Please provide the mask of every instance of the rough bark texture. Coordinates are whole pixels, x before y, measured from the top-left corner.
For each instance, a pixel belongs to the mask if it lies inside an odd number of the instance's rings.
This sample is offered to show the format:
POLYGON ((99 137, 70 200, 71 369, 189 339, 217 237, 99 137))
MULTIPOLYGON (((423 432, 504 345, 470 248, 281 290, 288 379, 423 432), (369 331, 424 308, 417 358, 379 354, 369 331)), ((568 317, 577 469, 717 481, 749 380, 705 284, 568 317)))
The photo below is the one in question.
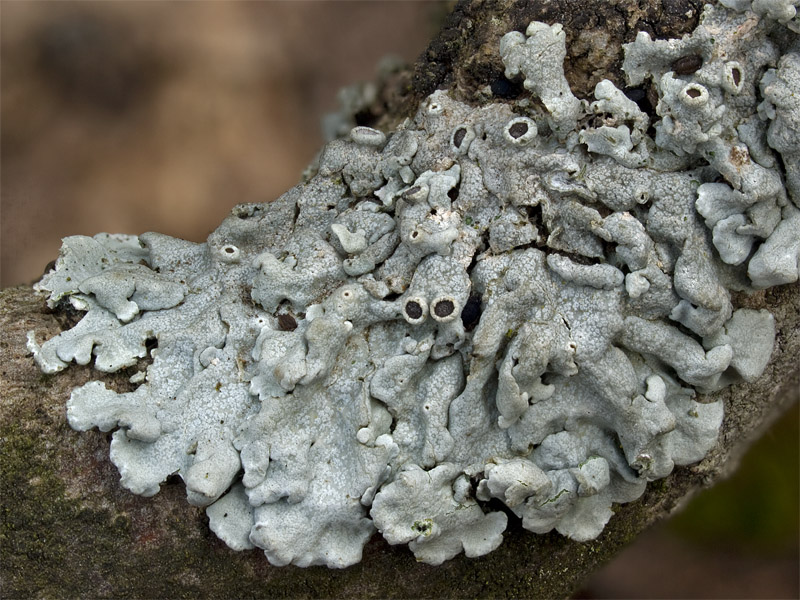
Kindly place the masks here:
MULTIPOLYGON (((734 307, 767 308, 777 317, 778 337, 772 360, 763 376, 753 383, 733 386, 721 392, 727 412, 718 444, 705 460, 649 485, 642 499, 619 508, 600 538, 587 543, 574 543, 557 534, 533 535, 512 520, 500 549, 479 559, 459 557, 438 567, 416 563, 408 548, 392 548, 377 536, 366 546, 362 563, 339 572, 325 568, 271 567, 260 551, 232 552, 209 531, 204 511, 187 504, 181 481, 168 481, 154 498, 136 497, 120 487, 118 472, 108 459, 109 434, 73 432, 66 423, 65 404, 71 389, 91 379, 101 379, 116 390, 126 390, 128 372, 105 376, 86 367, 71 366, 66 372, 52 376, 42 375, 25 349, 25 332, 35 330, 39 338, 51 337, 74 322, 75 315, 52 313, 28 286, 0 291, 0 573, 2 597, 565 597, 651 523, 669 515, 693 493, 728 474, 749 442, 798 397, 800 382, 800 286, 792 285, 734 298, 734 307)), ((620 84, 621 43, 630 41, 641 28, 659 37, 676 37, 696 26, 701 2, 694 0, 665 0, 597 2, 593 0, 489 0, 459 3, 412 73, 400 74, 384 91, 382 108, 373 112, 374 122, 390 123, 412 112, 418 101, 436 87, 452 87, 460 98, 479 104, 488 85, 511 97, 521 91, 504 79, 496 49, 500 35, 511 29, 523 29, 531 19, 565 23, 569 52, 567 76, 578 96, 586 96, 600 78, 608 77, 620 84)))
POLYGON ((632 42, 639 31, 646 31, 655 39, 675 38, 691 32, 698 24, 705 0, 527 0, 461 0, 447 17, 440 32, 420 58, 412 70, 395 73, 384 82, 378 100, 358 119, 360 124, 390 128, 415 112, 420 101, 437 89, 449 88, 460 101, 478 105, 488 99, 513 101, 524 92, 521 81, 507 81, 498 50, 500 37, 512 30, 524 31, 531 20, 562 24, 566 35, 567 55, 564 71, 574 94, 580 98, 589 98, 599 80, 609 79, 622 90, 626 87, 622 69, 622 44, 632 42))

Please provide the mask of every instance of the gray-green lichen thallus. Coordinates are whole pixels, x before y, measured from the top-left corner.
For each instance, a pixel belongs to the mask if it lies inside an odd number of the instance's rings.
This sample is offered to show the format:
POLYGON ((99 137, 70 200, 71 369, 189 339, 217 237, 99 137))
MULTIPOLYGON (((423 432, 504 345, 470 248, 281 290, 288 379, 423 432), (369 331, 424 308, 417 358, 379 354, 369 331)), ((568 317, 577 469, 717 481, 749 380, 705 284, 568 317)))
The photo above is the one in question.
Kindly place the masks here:
POLYGON ((723 416, 723 405, 697 396, 761 374, 775 343, 773 318, 767 311, 733 310, 729 293, 797 282, 800 247, 800 29, 792 1, 731 0, 707 9, 697 30, 680 40, 653 40, 643 32, 626 49, 624 67, 630 86, 652 86, 659 99, 650 116, 609 80, 598 83, 592 103, 575 98, 564 76, 565 36, 560 26, 538 23, 504 36, 498 47, 509 78, 523 80, 528 93, 518 102, 469 106, 438 90, 423 103, 416 116, 390 135, 360 126, 325 147, 307 181, 270 204, 238 206, 203 245, 155 234, 66 237, 56 266, 36 285, 53 307, 65 302, 86 313, 78 325, 39 345, 31 332, 28 344, 43 372, 59 372, 72 361, 112 373, 151 356, 147 371, 134 374, 135 392, 119 394, 94 381, 74 390, 66 410, 72 428, 114 430, 110 453, 126 489, 149 497, 175 472, 185 481, 189 503, 206 507, 212 530, 234 549, 262 548, 272 564, 347 566, 360 561, 365 542, 378 531, 392 544, 407 544, 419 560, 436 565, 462 552, 475 557, 499 546, 508 519, 498 500, 534 533, 555 530, 578 541, 596 537, 612 516, 612 504, 636 500, 648 482, 701 459, 714 444, 723 416))

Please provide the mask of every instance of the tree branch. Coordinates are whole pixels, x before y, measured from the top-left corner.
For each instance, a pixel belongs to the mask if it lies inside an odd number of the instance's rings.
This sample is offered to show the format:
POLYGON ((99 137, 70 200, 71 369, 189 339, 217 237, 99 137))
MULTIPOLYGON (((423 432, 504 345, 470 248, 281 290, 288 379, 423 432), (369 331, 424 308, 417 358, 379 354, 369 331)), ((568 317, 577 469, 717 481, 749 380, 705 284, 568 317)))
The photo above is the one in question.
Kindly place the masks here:
MULTIPOLYGON (((750 442, 798 398, 800 383, 800 285, 791 285, 748 295, 733 295, 734 308, 765 308, 775 315, 777 330, 776 348, 767 370, 755 383, 735 385, 713 395, 724 399, 726 415, 717 445, 703 461, 649 485, 642 499, 616 508, 617 512, 598 539, 579 544, 557 534, 535 535, 523 530, 519 522, 511 522, 499 549, 475 560, 460 555, 438 567, 417 563, 408 548, 392 548, 377 535, 366 545, 363 562, 341 571, 324 568, 271 567, 260 551, 234 552, 210 532, 204 510, 186 504, 184 487, 179 480, 167 482, 153 499, 137 497, 120 487, 118 472, 108 458, 109 435, 95 431, 82 434, 71 430, 65 419, 65 403, 71 389, 98 378, 117 391, 129 391, 128 374, 101 375, 87 367, 74 366, 55 376, 42 375, 25 349, 26 332, 35 330, 39 338, 52 336, 71 325, 71 315, 51 312, 29 287, 17 287, 0 292, 0 390, 0 498, 0 562, 3 596, 130 597, 560 597, 569 595, 591 574, 652 523, 669 515, 694 493, 728 475, 750 442)), ((512 29, 523 29, 529 21, 564 22, 569 50, 567 76, 577 96, 586 97, 599 79, 608 77, 620 84, 621 43, 630 41, 638 30, 648 30, 661 37, 681 35, 696 26, 701 2, 692 0, 631 2, 485 0, 459 3, 414 70, 403 75, 410 84, 383 88, 384 109, 372 111, 375 121, 387 126, 413 112, 420 100, 437 87, 447 86, 461 99, 481 103, 487 85, 515 94, 504 80, 496 46, 501 35, 512 29)))

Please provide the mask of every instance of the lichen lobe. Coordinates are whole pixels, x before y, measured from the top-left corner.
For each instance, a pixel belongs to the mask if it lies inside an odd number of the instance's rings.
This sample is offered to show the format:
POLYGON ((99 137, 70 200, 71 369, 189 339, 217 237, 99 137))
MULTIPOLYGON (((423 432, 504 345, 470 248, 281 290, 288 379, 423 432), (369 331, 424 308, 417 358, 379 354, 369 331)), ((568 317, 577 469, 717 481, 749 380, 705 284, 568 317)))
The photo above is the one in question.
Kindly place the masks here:
POLYGON ((679 40, 653 41, 644 33, 627 46, 624 68, 631 86, 650 79, 659 93, 655 117, 645 113, 609 80, 598 83, 591 104, 572 95, 563 73, 564 36, 560 26, 538 23, 504 36, 498 48, 509 78, 522 77, 530 98, 472 108, 438 90, 423 103, 416 116, 389 135, 362 126, 325 147, 309 179, 269 205, 242 205, 201 245, 159 235, 67 237, 55 267, 37 286, 52 306, 67 301, 87 314, 77 325, 40 345, 31 332, 28 344, 43 372, 59 372, 72 361, 112 373, 152 358, 133 392, 117 393, 94 381, 74 390, 66 410, 72 428, 114 430, 110 453, 126 489, 149 497, 175 472, 185 481, 189 503, 206 507, 212 530, 233 549, 262 548, 271 564, 346 566, 359 562, 364 544, 378 530, 391 544, 407 544, 419 560, 436 565, 462 552, 483 555, 500 545, 508 514, 489 507, 498 499, 534 533, 556 530, 578 541, 594 539, 612 516, 611 505, 638 499, 648 482, 701 459, 714 444, 723 417, 721 402, 700 402, 698 395, 760 375, 775 344, 773 318, 766 310, 732 309, 731 293, 797 282, 800 232, 798 173, 800 63, 797 40, 787 48, 785 30, 797 24, 785 11, 729 2, 731 8, 708 8, 695 32, 679 40))

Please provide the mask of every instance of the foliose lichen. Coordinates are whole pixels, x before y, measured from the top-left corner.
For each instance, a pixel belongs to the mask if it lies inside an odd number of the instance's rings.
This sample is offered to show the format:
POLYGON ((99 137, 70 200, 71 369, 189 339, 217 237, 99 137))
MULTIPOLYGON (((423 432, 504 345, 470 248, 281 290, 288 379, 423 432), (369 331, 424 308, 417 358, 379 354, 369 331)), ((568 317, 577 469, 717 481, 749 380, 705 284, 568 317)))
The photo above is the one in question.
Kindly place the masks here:
POLYGON ((272 564, 347 566, 360 561, 364 544, 378 530, 390 544, 407 544, 419 560, 436 565, 462 552, 477 557, 498 547, 511 512, 533 533, 555 530, 578 541, 596 538, 612 515, 612 504, 636 500, 648 482, 701 459, 714 444, 723 416, 722 402, 704 394, 762 374, 774 345, 774 320, 767 311, 733 310, 731 293, 797 282, 800 251, 800 49, 793 1, 729 1, 706 9, 698 29, 681 39, 654 41, 644 32, 625 48, 624 68, 630 86, 652 85, 659 99, 650 116, 609 81, 598 83, 593 103, 578 100, 562 73, 565 38, 560 26, 532 22, 525 33, 511 32, 499 42, 508 77, 522 77, 531 97, 473 108, 437 90, 401 128, 389 135, 362 126, 326 146, 308 180, 270 204, 239 205, 203 245, 155 234, 66 237, 56 266, 36 285, 54 308, 65 302, 87 313, 77 325, 40 345, 31 331, 28 344, 43 372, 55 373, 74 361, 109 373, 132 367, 149 354, 147 371, 132 374, 135 392, 119 394, 94 381, 74 390, 66 408, 72 428, 112 430, 111 455, 126 489, 149 497, 173 473, 185 480, 189 502, 206 507, 212 530, 233 549, 262 548, 272 564))

